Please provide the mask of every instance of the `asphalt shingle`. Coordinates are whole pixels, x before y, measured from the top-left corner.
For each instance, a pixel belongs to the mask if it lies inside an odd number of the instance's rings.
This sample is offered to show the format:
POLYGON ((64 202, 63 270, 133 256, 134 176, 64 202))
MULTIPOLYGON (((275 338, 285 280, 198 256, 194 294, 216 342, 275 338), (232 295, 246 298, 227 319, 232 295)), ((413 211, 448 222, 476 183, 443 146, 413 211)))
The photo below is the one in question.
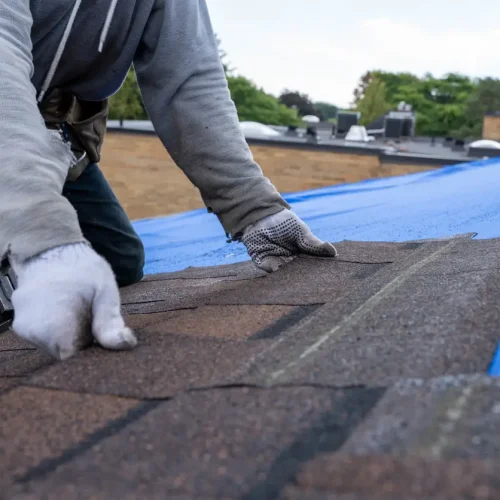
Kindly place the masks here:
POLYGON ((109 397, 84 395, 22 387, 14 389, 0 396, 0 441, 2 445, 2 452, 0 456, 0 485, 4 486, 20 478, 31 468, 38 466, 45 460, 58 456, 70 447, 75 445, 92 433, 137 405, 137 401, 109 397))
POLYGON ((491 239, 466 241, 468 240, 457 241, 455 245, 443 253, 443 259, 429 266, 425 271, 426 273, 435 274, 469 273, 473 274, 477 271, 499 269, 500 267, 500 255, 499 251, 500 245, 500 238, 493 238, 491 239))
POLYGON ((369 278, 395 260, 400 260, 420 247, 420 244, 404 244, 370 243, 367 247, 354 242, 343 242, 338 245, 344 256, 339 260, 320 258, 299 258, 284 268, 270 275, 257 271, 251 263, 238 264, 221 269, 193 268, 175 275, 171 274, 156 276, 122 290, 121 294, 125 312, 129 314, 146 313, 153 313, 198 307, 205 305, 304 305, 325 303, 338 297, 363 280, 369 278))
POLYGON ((340 260, 301 258, 272 275, 262 275, 250 262, 216 268, 191 268, 179 273, 151 277, 123 291, 128 324, 139 332, 139 348, 128 352, 112 352, 94 347, 65 362, 54 362, 9 333, 0 337, 0 436, 6 445, 0 460, 0 479, 8 499, 117 497, 122 499, 173 497, 181 500, 226 498, 265 499, 408 500, 462 498, 495 498, 499 497, 500 413, 500 381, 484 375, 498 341, 500 285, 500 240, 480 241, 462 239, 398 244, 339 242, 340 260))
POLYGON ((90 349, 67 361, 58 363, 29 379, 27 383, 35 386, 72 391, 114 395, 146 399, 153 398, 166 398, 193 387, 202 387, 225 383, 229 375, 262 349, 264 341, 242 342, 166 334, 152 333, 141 331, 139 335, 140 345, 132 351, 112 352, 97 347, 90 349))
POLYGON ((270 276, 246 282, 238 282, 240 285, 207 297, 207 303, 213 305, 263 304, 301 305, 322 304, 334 300, 389 264, 363 264, 323 258, 299 258, 270 276))
POLYGON ((208 303, 211 296, 222 290, 233 289, 239 286, 240 281, 233 281, 228 278, 205 278, 201 279, 169 280, 146 282, 141 282, 121 290, 123 309, 126 314, 147 313, 154 313, 199 307, 208 303))
POLYGON ((445 377, 427 380, 417 379, 399 382, 391 388, 373 411, 370 416, 353 434, 344 446, 343 451, 350 454, 409 453, 425 457, 444 458, 500 458, 500 379, 488 377, 484 375, 469 375, 471 376, 445 377))
POLYGON ((317 363, 317 356, 313 356, 309 361, 286 373, 280 380, 297 383, 323 383, 338 386, 364 384, 362 385, 388 386, 402 378, 417 377, 433 377, 466 373, 486 372, 491 359, 491 355, 496 345, 495 341, 490 339, 473 339, 468 335, 458 335, 450 339, 431 334, 419 334, 400 338, 396 335, 388 335, 388 338, 377 337, 369 341, 360 337, 360 341, 336 342, 321 352, 321 363, 317 363))
POLYGON ((29 374, 39 369, 47 366, 53 363, 53 359, 47 355, 38 350, 13 350, 0 352, 0 377, 17 377, 29 374))
POLYGON ((192 310, 178 311, 174 318, 170 318, 165 321, 149 327, 151 333, 165 334, 170 333, 174 334, 191 335, 198 337, 216 338, 228 340, 243 340, 264 331, 269 331, 280 320, 291 318, 291 314, 299 308, 284 306, 206 306, 192 310))
MULTIPOLYGON (((500 481, 498 477, 499 462, 492 462, 476 460, 458 460, 442 461, 425 459, 418 457, 400 457, 377 454, 372 456, 326 456, 308 465, 298 475, 296 480, 299 491, 328 492, 335 495, 349 495, 356 500, 366 498, 385 499, 463 499, 492 499, 500 497, 500 481)), ((341 496, 335 496, 332 498, 344 498, 341 496)))
MULTIPOLYGON (((498 340, 498 325, 500 321, 500 311, 497 305, 500 299, 499 270, 495 267, 471 273, 451 272, 439 272, 447 269, 448 255, 453 245, 429 243, 421 246, 420 260, 392 264, 359 287, 351 287, 344 296, 327 304, 311 317, 310 321, 298 328, 281 343, 280 349, 269 353, 252 372, 251 378, 242 373, 240 381, 256 383, 292 382, 299 383, 358 384, 389 384, 402 377, 431 377, 449 374, 486 372, 498 340)), ((468 249, 469 255, 481 254, 481 246, 469 241, 468 249)))
POLYGON ((163 273, 146 276, 143 280, 143 282, 184 279, 224 278, 231 278, 235 280, 250 279, 265 276, 265 272, 261 271, 250 261, 241 263, 206 267, 189 267, 181 271, 170 273, 163 273))
POLYGON ((17 386, 22 383, 22 377, 8 377, 6 378, 0 378, 0 394, 9 390, 17 386))
POLYGON ((42 495, 64 492, 71 485, 74 491, 85 492, 85 497, 121 498, 125 492, 132 498, 182 497, 195 498, 235 498, 264 500, 276 497, 298 470, 301 464, 315 457, 318 453, 335 450, 343 443, 351 430, 377 402, 382 393, 378 390, 352 389, 347 391, 309 388, 296 388, 265 390, 240 388, 213 390, 181 395, 152 409, 141 418, 53 471, 24 485, 24 489, 42 495))
POLYGON ((4 351, 17 350, 29 350, 29 349, 33 350, 36 348, 31 345, 15 334, 11 331, 8 331, 0 335, 0 352, 4 351))

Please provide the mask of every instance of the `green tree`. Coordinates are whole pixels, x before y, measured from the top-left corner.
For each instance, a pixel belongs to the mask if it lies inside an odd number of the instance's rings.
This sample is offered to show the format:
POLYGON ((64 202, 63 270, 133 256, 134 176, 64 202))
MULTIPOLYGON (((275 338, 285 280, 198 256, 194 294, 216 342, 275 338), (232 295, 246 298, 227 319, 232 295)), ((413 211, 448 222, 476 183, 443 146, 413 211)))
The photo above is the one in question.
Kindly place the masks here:
POLYGON ((279 102, 289 108, 293 108, 297 110, 299 116, 316 115, 317 113, 316 109, 309 96, 296 91, 291 91, 286 89, 279 95, 279 102))
POLYGON ((485 114, 500 111, 500 79, 486 78, 479 81, 467 101, 466 112, 467 118, 472 121, 482 121, 485 114))
POLYGON ((314 106, 316 113, 322 120, 327 121, 331 121, 336 119, 338 111, 338 107, 332 104, 325 102, 314 102, 314 106))
POLYGON ((354 90, 353 95, 353 105, 355 108, 364 96, 366 89, 371 82, 373 78, 374 72, 372 71, 367 71, 361 76, 357 86, 354 90))
POLYGON ((133 68, 131 68, 120 90, 110 98, 110 102, 109 119, 125 119, 132 120, 147 119, 147 115, 137 83, 135 73, 133 68))
POLYGON ((391 108, 387 101, 386 88, 385 83, 381 80, 377 78, 373 78, 364 90, 363 95, 357 104, 357 110, 362 113, 360 122, 362 125, 366 125, 383 115, 391 108))
POLYGON ((456 130, 463 126, 466 122, 465 114, 467 101, 473 91, 475 86, 473 81, 468 77, 458 74, 450 73, 441 78, 436 78, 429 74, 423 78, 420 86, 425 100, 425 108, 422 106, 422 112, 426 112, 428 125, 424 128, 419 128, 427 135, 434 135, 443 136, 451 134, 456 130))
POLYGON ((418 77, 410 73, 393 73, 376 70, 365 72, 354 91, 354 102, 357 106, 363 99, 367 90, 373 81, 379 80, 385 83, 386 99, 391 109, 396 109, 399 103, 403 101, 411 105, 417 116, 417 133, 423 135, 445 136, 466 126, 470 127, 469 120, 466 116, 467 103, 476 86, 475 82, 469 77, 456 73, 449 73, 440 78, 436 78, 431 74, 427 74, 422 77, 418 77))
POLYGON ((455 131, 455 135, 465 138, 477 138, 482 136, 483 119, 486 114, 500 111, 500 80, 493 78, 485 78, 478 81, 473 91, 467 99, 465 113, 466 122, 459 129, 455 131))
MULTIPOLYGON (((227 55, 220 47, 220 40, 216 38, 219 47, 221 60, 225 70, 231 96, 236 106, 240 121, 255 121, 270 125, 300 125, 300 120, 296 110, 291 109, 280 103, 276 97, 265 93, 263 89, 258 88, 254 83, 243 77, 237 77, 231 76, 232 70, 227 62, 227 55)), ((121 88, 110 100, 110 119, 147 119, 147 114, 145 110, 139 88, 137 84, 135 73, 133 67, 128 74, 124 83, 121 88)))
POLYGON ((366 91, 370 84, 375 80, 383 81, 386 88, 386 94, 388 102, 395 108, 399 102, 404 101, 408 93, 412 94, 417 91, 421 80, 416 76, 410 73, 392 73, 379 70, 372 70, 364 73, 361 77, 353 94, 353 107, 356 108, 358 104, 364 97, 366 91))
POLYGON ((240 76, 241 77, 228 77, 228 83, 232 98, 236 106, 240 121, 254 121, 270 125, 299 125, 300 121, 296 111, 287 107, 279 102, 274 96, 267 94, 248 79, 240 76))

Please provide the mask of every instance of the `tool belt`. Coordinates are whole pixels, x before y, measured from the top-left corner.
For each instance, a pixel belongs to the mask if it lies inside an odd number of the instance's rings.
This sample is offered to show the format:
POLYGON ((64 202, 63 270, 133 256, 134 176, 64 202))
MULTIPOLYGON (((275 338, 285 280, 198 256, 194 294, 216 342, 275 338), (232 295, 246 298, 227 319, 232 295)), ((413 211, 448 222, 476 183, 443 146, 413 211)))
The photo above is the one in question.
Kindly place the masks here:
POLYGON ((70 93, 56 89, 38 105, 47 128, 61 131, 66 139, 71 143, 72 150, 78 161, 68 172, 67 181, 72 182, 78 178, 89 164, 99 162, 109 111, 109 101, 85 101, 78 99, 70 93))
POLYGON ((14 309, 11 301, 14 290, 17 286, 17 279, 11 267, 9 267, 7 263, 3 264, 0 264, 0 334, 8 330, 12 324, 14 316, 14 309))

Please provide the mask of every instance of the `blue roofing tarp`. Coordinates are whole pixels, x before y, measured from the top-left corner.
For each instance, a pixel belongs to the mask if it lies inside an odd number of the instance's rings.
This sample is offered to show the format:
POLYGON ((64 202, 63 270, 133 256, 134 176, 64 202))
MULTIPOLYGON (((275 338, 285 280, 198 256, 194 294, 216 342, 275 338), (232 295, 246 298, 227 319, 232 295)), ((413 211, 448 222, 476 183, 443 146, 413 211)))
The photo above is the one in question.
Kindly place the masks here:
MULTIPOLYGON (((500 237, 500 158, 458 165, 420 173, 388 178, 369 180, 353 184, 348 184, 283 195, 295 211, 309 226, 318 237, 333 242, 346 239, 362 241, 385 241, 394 242, 451 236, 467 233, 478 233, 477 238, 500 237)), ((177 271, 190 266, 207 266, 241 262, 249 259, 244 246, 238 243, 227 243, 224 232, 216 217, 203 209, 165 217, 135 221, 134 226, 144 243, 146 250, 146 274, 177 271)))

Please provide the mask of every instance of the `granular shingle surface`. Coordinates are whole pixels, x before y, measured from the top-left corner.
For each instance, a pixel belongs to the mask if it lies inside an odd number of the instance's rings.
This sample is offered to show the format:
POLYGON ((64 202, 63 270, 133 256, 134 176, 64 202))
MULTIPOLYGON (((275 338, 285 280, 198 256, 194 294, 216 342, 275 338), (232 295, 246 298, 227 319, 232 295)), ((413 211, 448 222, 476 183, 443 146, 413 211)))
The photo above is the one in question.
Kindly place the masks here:
POLYGON ((16 377, 30 374, 39 369, 48 366, 53 363, 53 360, 47 355, 37 350, 21 350, 16 349, 8 351, 0 351, 0 377, 16 377))
POLYGON ((168 280, 142 282, 123 289, 121 294, 124 312, 129 313, 146 313, 170 311, 198 307, 209 303, 212 295, 224 290, 236 288, 240 282, 231 280, 227 278, 204 278, 202 279, 168 280))
POLYGON ((121 291, 128 325, 136 330, 140 343, 134 351, 110 352, 94 346, 63 362, 55 362, 10 333, 0 336, 0 482, 6 499, 64 498, 177 499, 402 500, 495 499, 500 497, 500 386, 497 379, 485 375, 497 343, 500 321, 500 239, 473 241, 470 234, 460 238, 392 244, 346 241, 338 243, 339 260, 300 258, 269 276, 248 263, 209 268, 189 268, 181 272, 152 276, 121 291))
POLYGON ((207 303, 220 305, 249 304, 276 304, 291 305, 322 304, 335 299, 365 279, 368 278, 388 264, 380 263, 364 263, 340 261, 329 259, 300 258, 271 275, 248 282, 238 282, 239 286, 214 294, 208 298, 207 303))
POLYGON ((374 454, 382 452, 390 452, 396 454, 406 453, 408 449, 420 456, 431 456, 437 458, 482 458, 500 459, 500 380, 484 376, 470 375, 472 376, 444 377, 428 380, 418 379, 399 382, 389 389, 377 407, 349 438, 344 447, 344 451, 355 454, 374 454))
POLYGON ((246 279, 251 279, 259 277, 266 276, 266 273, 258 269, 250 262, 243 262, 243 263, 206 267, 189 267, 182 271, 170 273, 165 273, 146 276, 143 281, 147 282, 154 281, 186 279, 223 278, 231 278, 235 280, 246 279))
POLYGON ((35 349, 34 347, 16 335, 15 335, 10 331, 0 335, 0 352, 6 351, 35 349))
POLYGON ((330 491, 339 494, 361 494, 370 499, 369 495, 380 496, 391 495, 395 498, 457 498, 492 499, 500 496, 500 482, 497 475, 500 463, 493 461, 467 460, 451 460, 445 461, 425 459, 418 457, 398 457, 378 454, 373 456, 346 456, 324 457, 310 464, 297 475, 297 483, 303 490, 330 491))
POLYGON ((176 316, 182 312, 180 311, 168 311, 166 312, 155 313, 145 314, 135 314, 125 315, 124 318, 126 325, 136 331, 141 330, 146 328, 155 326, 155 325, 167 322, 171 320, 176 316))
POLYGON ((232 340, 245 339, 275 325, 281 319, 288 317, 299 308, 287 306, 265 306, 206 306, 191 310, 178 311, 175 317, 169 319, 150 328, 151 332, 193 335, 197 337, 208 337, 232 340))
POLYGON ((193 387, 201 387, 223 384, 229 375, 243 363, 262 349, 262 341, 257 341, 247 344, 241 342, 204 338, 199 339, 191 335, 182 335, 160 334, 157 330, 152 333, 142 332, 139 336, 140 345, 133 351, 111 352, 98 348, 88 350, 75 359, 62 363, 55 364, 51 368, 39 373, 28 379, 28 383, 35 386, 81 392, 116 395, 137 398, 166 398, 193 387))
POLYGON ((95 396, 22 387, 14 389, 0 396, 0 440, 2 447, 0 466, 2 471, 0 482, 3 486, 16 478, 20 477, 31 468, 50 458, 58 456, 66 450, 114 419, 121 416, 138 403, 132 400, 120 399, 107 396, 95 396))
POLYGON ((369 342, 363 340, 335 343, 319 355, 328 358, 318 365, 316 356, 310 358, 309 362, 302 364, 287 376, 286 380, 298 383, 326 383, 339 386, 356 384, 373 385, 390 385, 402 378, 415 377, 428 377, 466 373, 486 372, 492 354, 497 343, 487 339, 472 339, 467 335, 457 335, 450 340, 430 334, 419 336, 408 336, 401 338, 396 335, 375 338, 369 342), (415 356, 415 352, 421 352, 422 356, 415 356), (355 359, 356 363, 351 362, 355 359))
POLYGON ((4 378, 0 378, 0 394, 16 386, 21 384, 23 378, 19 377, 6 377, 4 378))
POLYGON ((51 476, 34 481, 30 488, 42 494, 56 488, 70 484, 77 489, 85 489, 89 496, 100 494, 113 498, 119 497, 122 489, 136 493, 138 497, 142 494, 175 498, 179 495, 189 495, 194 498, 219 497, 227 495, 231 498, 264 498, 269 487, 278 494, 302 463, 324 451, 335 450, 343 443, 351 428, 356 426, 378 400, 383 391, 377 390, 353 389, 347 391, 309 388, 288 388, 270 391, 255 389, 223 389, 186 394, 160 405, 105 441, 96 450, 91 449, 61 467, 51 476), (128 454, 122 443, 133 443, 134 453, 128 454), (158 432, 159 428, 168 429, 168 432, 158 432))

